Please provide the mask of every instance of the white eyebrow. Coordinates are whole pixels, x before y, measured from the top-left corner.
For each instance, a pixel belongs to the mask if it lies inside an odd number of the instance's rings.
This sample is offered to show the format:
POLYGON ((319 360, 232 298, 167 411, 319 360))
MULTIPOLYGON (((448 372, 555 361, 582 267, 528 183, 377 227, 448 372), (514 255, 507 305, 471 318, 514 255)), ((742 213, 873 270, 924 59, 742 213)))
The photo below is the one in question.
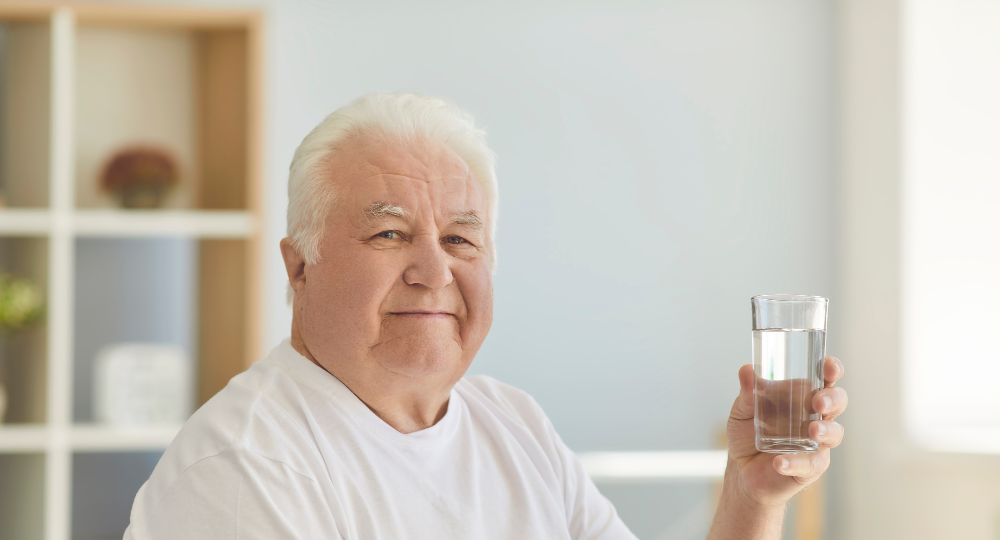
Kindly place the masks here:
POLYGON ((388 217, 406 218, 409 214, 406 210, 399 206, 381 201, 377 201, 364 210, 365 216, 370 220, 379 220, 388 217))
POLYGON ((482 230, 483 224, 481 219, 475 211, 469 211, 457 214, 452 217, 452 222, 456 224, 468 226, 476 230, 482 230))

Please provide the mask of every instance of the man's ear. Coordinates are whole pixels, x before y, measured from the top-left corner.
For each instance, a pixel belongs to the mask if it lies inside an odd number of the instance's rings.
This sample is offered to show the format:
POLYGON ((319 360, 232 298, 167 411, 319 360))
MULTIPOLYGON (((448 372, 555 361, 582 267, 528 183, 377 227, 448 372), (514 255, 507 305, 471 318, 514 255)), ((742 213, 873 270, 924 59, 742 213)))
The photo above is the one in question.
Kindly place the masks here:
POLYGON ((296 292, 301 291, 305 284, 306 279, 305 270, 305 261, 293 244, 292 239, 285 237, 280 242, 280 249, 284 262, 291 290, 296 292))

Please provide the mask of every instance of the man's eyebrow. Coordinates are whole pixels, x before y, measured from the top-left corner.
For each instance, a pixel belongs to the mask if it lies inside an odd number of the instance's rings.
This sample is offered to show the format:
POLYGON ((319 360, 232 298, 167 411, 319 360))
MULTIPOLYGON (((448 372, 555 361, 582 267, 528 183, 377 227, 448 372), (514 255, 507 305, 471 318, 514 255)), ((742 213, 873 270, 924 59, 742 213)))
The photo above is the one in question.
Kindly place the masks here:
POLYGON ((468 226, 476 230, 482 230, 483 226, 483 223, 478 214, 474 211, 468 211, 453 215, 451 222, 456 224, 468 226))
POLYGON ((408 212, 400 206, 394 205, 383 201, 379 201, 374 203, 364 210, 364 215, 370 220, 374 221, 389 217, 405 218, 408 216, 408 212))

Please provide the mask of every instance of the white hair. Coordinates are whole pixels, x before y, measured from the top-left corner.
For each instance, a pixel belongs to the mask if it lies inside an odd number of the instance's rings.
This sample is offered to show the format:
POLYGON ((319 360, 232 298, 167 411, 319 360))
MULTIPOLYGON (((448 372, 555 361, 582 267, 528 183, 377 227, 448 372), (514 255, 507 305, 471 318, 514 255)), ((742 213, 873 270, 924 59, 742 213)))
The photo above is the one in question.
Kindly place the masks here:
POLYGON ((406 92, 367 94, 330 114, 305 137, 297 149, 291 162, 288 186, 287 234, 296 249, 309 265, 320 261, 319 245, 322 239, 326 220, 337 195, 328 173, 331 155, 347 141, 366 135, 373 135, 404 144, 420 139, 440 142, 460 156, 483 189, 487 208, 488 232, 487 244, 491 265, 495 268, 496 259, 495 238, 498 205, 495 154, 485 143, 485 130, 476 127, 472 114, 442 99, 406 92))

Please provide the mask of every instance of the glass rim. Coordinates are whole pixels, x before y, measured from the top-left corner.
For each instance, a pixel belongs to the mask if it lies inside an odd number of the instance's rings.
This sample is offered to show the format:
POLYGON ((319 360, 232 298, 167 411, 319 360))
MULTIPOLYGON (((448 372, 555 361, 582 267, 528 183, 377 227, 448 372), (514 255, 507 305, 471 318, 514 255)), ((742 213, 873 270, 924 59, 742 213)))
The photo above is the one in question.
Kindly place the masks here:
POLYGON ((804 295, 784 294, 767 294, 763 295, 756 295, 750 298, 753 301, 784 302, 801 302, 806 301, 828 303, 830 299, 820 296, 804 295))

